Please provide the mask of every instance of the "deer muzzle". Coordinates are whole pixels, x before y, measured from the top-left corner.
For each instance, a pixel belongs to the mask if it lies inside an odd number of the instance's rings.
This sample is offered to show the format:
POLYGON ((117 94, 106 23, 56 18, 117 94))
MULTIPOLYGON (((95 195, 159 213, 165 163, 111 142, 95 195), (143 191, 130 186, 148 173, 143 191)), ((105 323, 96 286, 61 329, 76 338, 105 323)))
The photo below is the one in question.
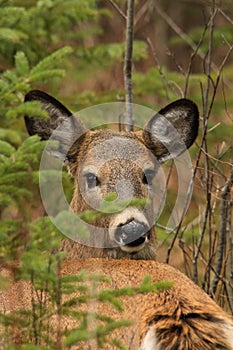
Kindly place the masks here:
POLYGON ((117 228, 115 232, 115 239, 118 244, 124 246, 133 247, 137 247, 145 243, 150 237, 150 231, 148 226, 144 223, 133 219, 129 219, 125 224, 120 224, 117 228))
POLYGON ((110 221, 109 226, 110 238, 112 242, 113 242, 124 251, 128 253, 135 253, 143 249, 147 243, 149 243, 151 236, 151 227, 148 220, 145 215, 145 213, 138 208, 134 207, 127 207, 121 212, 114 215, 110 221))

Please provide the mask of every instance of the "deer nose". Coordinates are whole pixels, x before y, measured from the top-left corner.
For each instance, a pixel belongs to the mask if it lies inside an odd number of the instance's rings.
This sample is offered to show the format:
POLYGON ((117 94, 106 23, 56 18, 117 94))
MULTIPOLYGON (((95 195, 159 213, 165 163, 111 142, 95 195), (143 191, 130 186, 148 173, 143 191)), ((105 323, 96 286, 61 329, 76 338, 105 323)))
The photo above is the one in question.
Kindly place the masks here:
POLYGON ((132 247, 136 247, 145 242, 145 240, 149 238, 149 227, 144 223, 138 221, 134 219, 129 219, 126 223, 118 225, 118 226, 115 232, 115 239, 118 244, 122 245, 126 245, 132 247))

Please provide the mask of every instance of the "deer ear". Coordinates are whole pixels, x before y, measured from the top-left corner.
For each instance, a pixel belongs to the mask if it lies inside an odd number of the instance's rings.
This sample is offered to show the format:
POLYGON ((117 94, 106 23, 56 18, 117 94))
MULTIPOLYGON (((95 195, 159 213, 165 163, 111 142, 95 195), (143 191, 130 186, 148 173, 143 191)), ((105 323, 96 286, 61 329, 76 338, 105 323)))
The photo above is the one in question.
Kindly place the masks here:
POLYGON ((50 153, 55 156, 63 160, 69 159, 69 151, 73 143, 78 140, 80 136, 86 132, 86 129, 82 123, 80 119, 74 117, 70 111, 62 104, 54 98, 46 93, 39 90, 33 90, 28 93, 25 97, 25 102, 33 101, 37 101, 41 103, 42 109, 48 112, 49 118, 46 119, 38 118, 34 116, 25 116, 25 122, 27 130, 29 135, 33 135, 37 134, 42 140, 46 140, 50 139, 58 141, 58 146, 56 149, 52 149, 50 153))
POLYGON ((174 158, 181 154, 192 145, 196 138, 198 133, 199 117, 198 109, 195 103, 187 99, 180 99, 168 105, 152 117, 144 128, 143 135, 146 146, 151 150, 161 163, 174 158))

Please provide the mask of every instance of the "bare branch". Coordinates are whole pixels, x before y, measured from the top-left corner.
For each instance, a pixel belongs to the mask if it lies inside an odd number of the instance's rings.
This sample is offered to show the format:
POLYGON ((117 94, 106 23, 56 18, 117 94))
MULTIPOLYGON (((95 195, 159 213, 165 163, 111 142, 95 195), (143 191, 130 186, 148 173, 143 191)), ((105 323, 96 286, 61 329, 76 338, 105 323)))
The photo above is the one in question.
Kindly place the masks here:
POLYGON ((176 229, 176 231, 174 235, 170 245, 167 250, 166 263, 169 263, 170 255, 176 240, 180 232, 180 231, 183 221, 184 216, 187 210, 191 195, 192 195, 193 184, 195 176, 196 171, 194 171, 188 187, 187 193, 184 204, 183 210, 180 221, 176 229))
POLYGON ((233 20, 220 8, 219 7, 219 11, 223 16, 223 17, 227 19, 227 21, 231 23, 232 24, 233 24, 233 20))
POLYGON ((207 119, 205 120, 208 121, 208 116, 210 112, 211 109, 209 107, 209 113, 207 112, 208 106, 208 102, 210 90, 210 83, 212 82, 211 71, 212 53, 213 43, 214 23, 214 19, 216 15, 217 11, 216 9, 211 10, 213 11, 210 21, 210 26, 209 41, 209 45, 207 57, 206 62, 206 71, 207 79, 205 93, 204 100, 205 100, 203 113, 203 117, 207 119))
POLYGON ((214 97, 212 97, 212 103, 209 104, 210 87, 210 83, 212 82, 211 72, 212 52, 213 43, 214 23, 214 19, 217 12, 215 8, 214 1, 213 3, 213 7, 211 10, 211 15, 209 25, 209 45, 208 52, 206 56, 206 65, 204 68, 207 77, 205 91, 203 97, 203 131, 202 146, 205 151, 205 167, 206 189, 206 204, 203 223, 200 235, 199 236, 197 247, 193 259, 193 270, 194 268, 193 277, 195 283, 198 283, 198 268, 197 264, 202 245, 207 227, 208 219, 211 220, 211 184, 209 170, 209 162, 207 146, 206 138, 208 127, 208 122, 211 110, 213 105, 214 97))
POLYGON ((203 42, 207 28, 207 25, 206 25, 202 33, 202 35, 196 47, 196 48, 193 52, 190 58, 189 66, 187 71, 186 76, 184 92, 184 97, 188 96, 187 95, 189 82, 189 78, 191 73, 192 64, 194 59, 198 53, 200 47, 203 42))
POLYGON ((134 26, 134 0, 128 0, 127 17, 126 31, 125 50, 124 73, 125 86, 126 98, 126 113, 125 117, 126 131, 133 131, 133 127, 134 121, 132 107, 133 100, 132 83, 132 60, 133 48, 134 26))
POLYGON ((153 44, 149 37, 148 36, 146 40, 154 58, 155 62, 157 65, 158 69, 161 79, 164 88, 165 94, 166 92, 166 97, 168 101, 170 100, 168 87, 168 83, 164 74, 162 70, 162 67, 158 59, 157 55, 153 46, 153 44))
MULTIPOLYGON (((172 18, 163 11, 158 4, 158 2, 154 2, 154 8, 155 8, 157 12, 172 29, 178 35, 191 47, 194 52, 196 51, 197 56, 199 56, 204 62, 206 56, 203 52, 199 50, 198 45, 196 45, 194 41, 174 22, 172 18)), ((215 63, 211 60, 211 68, 214 72, 218 72, 219 70, 215 63)), ((232 83, 229 81, 225 81, 225 83, 228 87, 232 89, 232 83)), ((212 20, 210 17, 210 21, 212 20)), ((218 11, 218 10, 219 9, 215 10, 218 11)))
POLYGON ((111 4, 117 11, 126 21, 127 19, 127 17, 117 4, 112 0, 108 0, 111 4))
POLYGON ((144 17, 148 10, 148 4, 146 1, 137 13, 136 12, 135 19, 135 25, 136 27, 138 23, 142 18, 143 17, 144 17))
POLYGON ((217 258, 216 265, 215 269, 216 273, 213 280, 212 285, 212 290, 214 294, 216 291, 219 280, 219 276, 221 275, 223 263, 224 255, 224 250, 226 246, 227 229, 227 225, 229 213, 230 200, 229 199, 231 191, 231 189, 233 185, 233 168, 230 175, 230 176, 227 182, 226 183, 221 195, 220 224, 219 240, 218 244, 217 253, 217 258))
MULTIPOLYGON (((202 263, 212 271, 219 279, 223 284, 224 286, 229 288, 229 290, 233 290, 233 285, 231 280, 229 280, 222 276, 217 274, 217 272, 213 266, 204 258, 202 254, 200 254, 199 259, 202 263)), ((184 249, 184 245, 193 255, 194 251, 193 248, 182 240, 180 242, 179 240, 179 245, 183 252, 184 249)), ((232 304, 230 300, 228 300, 228 304, 232 314, 233 312, 232 308, 231 304, 232 304)), ((213 297, 213 293, 210 291, 209 290, 209 294, 213 297)), ((185 253, 188 254, 188 252, 185 253)))
MULTIPOLYGON (((157 12, 165 21, 185 42, 194 50, 192 51, 196 51, 197 48, 195 43, 187 34, 183 32, 181 28, 174 22, 172 18, 165 13, 159 6, 156 1, 156 4, 155 2, 154 6, 157 12)), ((198 54, 203 60, 205 56, 202 52, 199 52, 198 54)))

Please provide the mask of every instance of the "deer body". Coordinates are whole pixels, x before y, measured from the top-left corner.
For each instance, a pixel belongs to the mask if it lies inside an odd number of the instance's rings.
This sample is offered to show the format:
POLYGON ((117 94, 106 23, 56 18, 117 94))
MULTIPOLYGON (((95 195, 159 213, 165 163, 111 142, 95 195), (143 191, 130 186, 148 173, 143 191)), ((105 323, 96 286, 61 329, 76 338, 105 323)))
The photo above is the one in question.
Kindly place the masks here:
MULTIPOLYGON (((37 134, 43 139, 49 139, 53 133, 55 140, 59 141, 59 147, 54 154, 65 162, 74 179, 75 187, 74 195, 70 206, 72 211, 79 214, 93 208, 99 208, 100 204, 109 193, 116 192, 118 201, 129 201, 128 205, 121 211, 98 217, 90 229, 90 240, 88 246, 76 241, 64 239, 61 249, 66 251, 68 260, 63 263, 62 271, 64 275, 74 274, 83 268, 88 271, 107 275, 110 279, 112 288, 120 288, 129 285, 138 286, 145 275, 151 275, 153 282, 166 280, 173 282, 172 288, 162 292, 136 295, 134 298, 122 297, 125 309, 123 316, 135 320, 134 325, 128 330, 116 330, 117 336, 125 342, 127 349, 138 350, 233 350, 233 320, 197 286, 179 271, 167 265, 156 262, 155 232, 153 226, 155 196, 154 189, 160 186, 156 179, 159 164, 184 152, 196 139, 198 127, 198 109, 191 101, 185 99, 179 100, 167 106, 149 120, 144 130, 129 133, 106 130, 88 131, 79 119, 74 120, 72 113, 51 96, 39 91, 32 91, 26 97, 26 101, 36 100, 41 102, 43 108, 49 112, 50 120, 37 120, 34 116, 26 117, 26 124, 30 135, 37 134), (132 206, 130 200, 135 197, 139 199, 149 198, 149 204, 132 206), (64 128, 59 129, 62 123, 64 128)), ((3 292, 1 309, 9 311, 29 303, 31 290, 25 282, 18 282, 18 287, 12 283, 11 291, 3 292), (22 297, 17 297, 22 289, 25 290, 22 297)), ((114 311, 104 305, 96 304, 97 310, 111 316, 114 311)), ((95 344, 91 347, 85 344, 80 349, 96 349, 95 344)), ((100 288, 106 288, 104 284, 100 288)))
MULTIPOLYGON (((139 286, 145 275, 152 275, 152 282, 165 281, 173 281, 172 289, 157 293, 153 292, 145 294, 139 294, 132 297, 120 297, 124 308, 123 314, 118 312, 108 304, 96 302, 90 306, 99 314, 107 315, 117 320, 121 318, 130 319, 134 321, 132 326, 122 329, 115 330, 112 335, 123 342, 128 350, 210 350, 220 349, 225 350, 233 349, 233 323, 231 318, 202 290, 184 275, 169 265, 154 261, 142 260, 108 259, 92 259, 68 260, 63 263, 61 271, 62 276, 75 275, 82 269, 90 273, 103 274, 109 278, 111 284, 102 282, 98 288, 105 289, 123 288, 127 286, 139 286)), ((32 288, 28 282, 20 281, 12 284, 9 292, 0 291, 0 309, 7 312, 22 308, 27 309, 31 308, 32 288)), ((73 348, 78 350, 93 349, 99 349, 94 341, 90 341, 73 348)), ((60 322, 63 329, 75 327, 75 321, 65 317, 60 322)), ((105 345, 104 350, 116 350, 114 346, 105 345)), ((18 343, 20 338, 20 330, 16 336, 18 343)), ((78 291, 69 297, 78 297, 78 291)), ((51 323, 56 323, 56 319, 51 318, 51 323)))
MULTIPOLYGON (((123 316, 127 318, 130 316, 135 322, 131 329, 118 332, 117 336, 125 342, 127 349, 154 350, 158 350, 162 349, 171 350, 175 349, 179 350, 188 349, 196 350, 203 349, 232 349, 233 322, 204 292, 184 275, 170 266, 154 261, 130 261, 129 269, 125 267, 129 264, 127 260, 87 259, 81 266, 88 270, 92 271, 94 263, 97 273, 103 273, 109 277, 112 284, 111 288, 121 288, 127 285, 138 286, 145 275, 151 275, 153 282, 164 281, 171 281, 175 284, 172 288, 164 292, 139 295, 134 298, 127 297, 123 298, 125 310, 123 316)), ((63 268, 63 273, 68 274, 75 274, 80 267, 80 260, 77 265, 74 261, 67 261, 63 268)))

